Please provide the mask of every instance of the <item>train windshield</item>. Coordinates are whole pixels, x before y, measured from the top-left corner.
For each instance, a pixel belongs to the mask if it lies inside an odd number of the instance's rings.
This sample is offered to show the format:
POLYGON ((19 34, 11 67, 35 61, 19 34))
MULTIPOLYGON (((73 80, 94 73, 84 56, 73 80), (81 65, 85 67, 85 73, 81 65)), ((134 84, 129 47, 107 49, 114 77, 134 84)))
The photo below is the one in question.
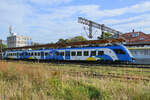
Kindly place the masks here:
POLYGON ((124 47, 131 58, 132 57, 133 57, 130 51, 123 45, 121 46, 124 47))
POLYGON ((121 49, 114 49, 115 53, 118 54, 125 54, 125 52, 121 49))

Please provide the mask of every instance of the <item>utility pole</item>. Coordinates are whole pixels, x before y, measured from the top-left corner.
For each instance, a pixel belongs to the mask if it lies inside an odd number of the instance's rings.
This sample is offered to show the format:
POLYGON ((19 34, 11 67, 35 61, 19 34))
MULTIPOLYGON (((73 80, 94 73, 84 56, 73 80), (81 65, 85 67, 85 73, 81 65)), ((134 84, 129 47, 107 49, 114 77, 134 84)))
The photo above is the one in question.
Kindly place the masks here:
POLYGON ((101 33, 101 38, 104 39, 104 33, 107 32, 111 32, 109 33, 113 34, 113 38, 119 38, 120 34, 122 34, 122 33, 116 30, 106 26, 104 24, 100 24, 90 20, 80 17, 78 17, 78 23, 79 23, 89 26, 89 32, 88 36, 89 38, 93 38, 92 31, 92 27, 96 28, 101 30, 102 34, 101 33))
POLYGON ((2 52, 3 48, 2 44, 2 40, 0 40, 0 59, 2 59, 2 52))

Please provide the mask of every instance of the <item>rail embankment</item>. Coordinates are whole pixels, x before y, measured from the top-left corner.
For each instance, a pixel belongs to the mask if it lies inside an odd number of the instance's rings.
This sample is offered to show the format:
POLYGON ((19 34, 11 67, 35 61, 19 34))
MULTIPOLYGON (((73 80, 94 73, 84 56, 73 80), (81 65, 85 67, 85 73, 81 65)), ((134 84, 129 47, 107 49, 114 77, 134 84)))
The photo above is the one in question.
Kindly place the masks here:
POLYGON ((150 69, 131 68, 111 67, 108 66, 106 67, 95 66, 89 67, 81 65, 71 64, 64 64, 44 63, 24 62, 20 61, 16 62, 12 62, 0 61, 0 99, 3 100, 59 100, 84 100, 82 99, 89 100, 125 100, 123 99, 132 100, 149 100, 150 98, 150 73, 150 69))

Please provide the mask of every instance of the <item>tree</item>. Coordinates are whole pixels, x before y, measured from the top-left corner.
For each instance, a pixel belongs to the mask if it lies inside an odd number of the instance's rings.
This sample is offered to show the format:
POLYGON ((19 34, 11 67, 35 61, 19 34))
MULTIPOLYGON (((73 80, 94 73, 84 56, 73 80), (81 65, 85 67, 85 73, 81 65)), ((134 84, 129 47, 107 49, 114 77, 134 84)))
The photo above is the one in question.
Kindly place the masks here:
POLYGON ((2 49, 7 48, 7 45, 3 44, 0 44, 0 48, 4 48, 2 49))
POLYGON ((71 42, 75 42, 82 41, 86 41, 87 39, 82 36, 77 36, 75 37, 70 39, 71 42))
POLYGON ((65 40, 61 38, 57 41, 57 43, 61 43, 65 42, 65 40))
POLYGON ((82 41, 86 41, 87 39, 81 36, 77 36, 75 37, 74 37, 70 39, 64 39, 60 38, 57 42, 58 43, 64 43, 75 42, 82 41))
MULTIPOLYGON (((104 32, 104 39, 109 38, 113 35, 109 32, 104 32)), ((101 37, 97 37, 99 41, 99 39, 103 39, 101 37)))

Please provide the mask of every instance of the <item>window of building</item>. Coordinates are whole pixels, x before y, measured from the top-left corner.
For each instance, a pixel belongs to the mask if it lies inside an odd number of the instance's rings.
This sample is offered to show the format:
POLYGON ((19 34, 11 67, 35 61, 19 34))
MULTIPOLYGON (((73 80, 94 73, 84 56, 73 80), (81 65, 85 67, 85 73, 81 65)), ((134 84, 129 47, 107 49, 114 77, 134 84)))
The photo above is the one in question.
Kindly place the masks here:
POLYGON ((96 51, 91 51, 91 56, 96 56, 96 51))
POLYGON ((132 37, 136 37, 139 36, 139 33, 134 33, 133 32, 132 37))
POLYGON ((114 49, 115 53, 118 54, 125 54, 125 52, 121 49, 114 49))
POLYGON ((146 38, 142 37, 140 38, 138 39, 140 40, 144 40, 146 38))
POLYGON ((77 56, 82 56, 82 51, 77 51, 77 56))
POLYGON ((98 55, 104 55, 104 51, 98 51, 98 55))
POLYGON ((74 51, 72 51, 71 54, 71 56, 76 56, 76 52, 74 51))
POLYGON ((84 56, 89 56, 89 51, 84 51, 84 56))

